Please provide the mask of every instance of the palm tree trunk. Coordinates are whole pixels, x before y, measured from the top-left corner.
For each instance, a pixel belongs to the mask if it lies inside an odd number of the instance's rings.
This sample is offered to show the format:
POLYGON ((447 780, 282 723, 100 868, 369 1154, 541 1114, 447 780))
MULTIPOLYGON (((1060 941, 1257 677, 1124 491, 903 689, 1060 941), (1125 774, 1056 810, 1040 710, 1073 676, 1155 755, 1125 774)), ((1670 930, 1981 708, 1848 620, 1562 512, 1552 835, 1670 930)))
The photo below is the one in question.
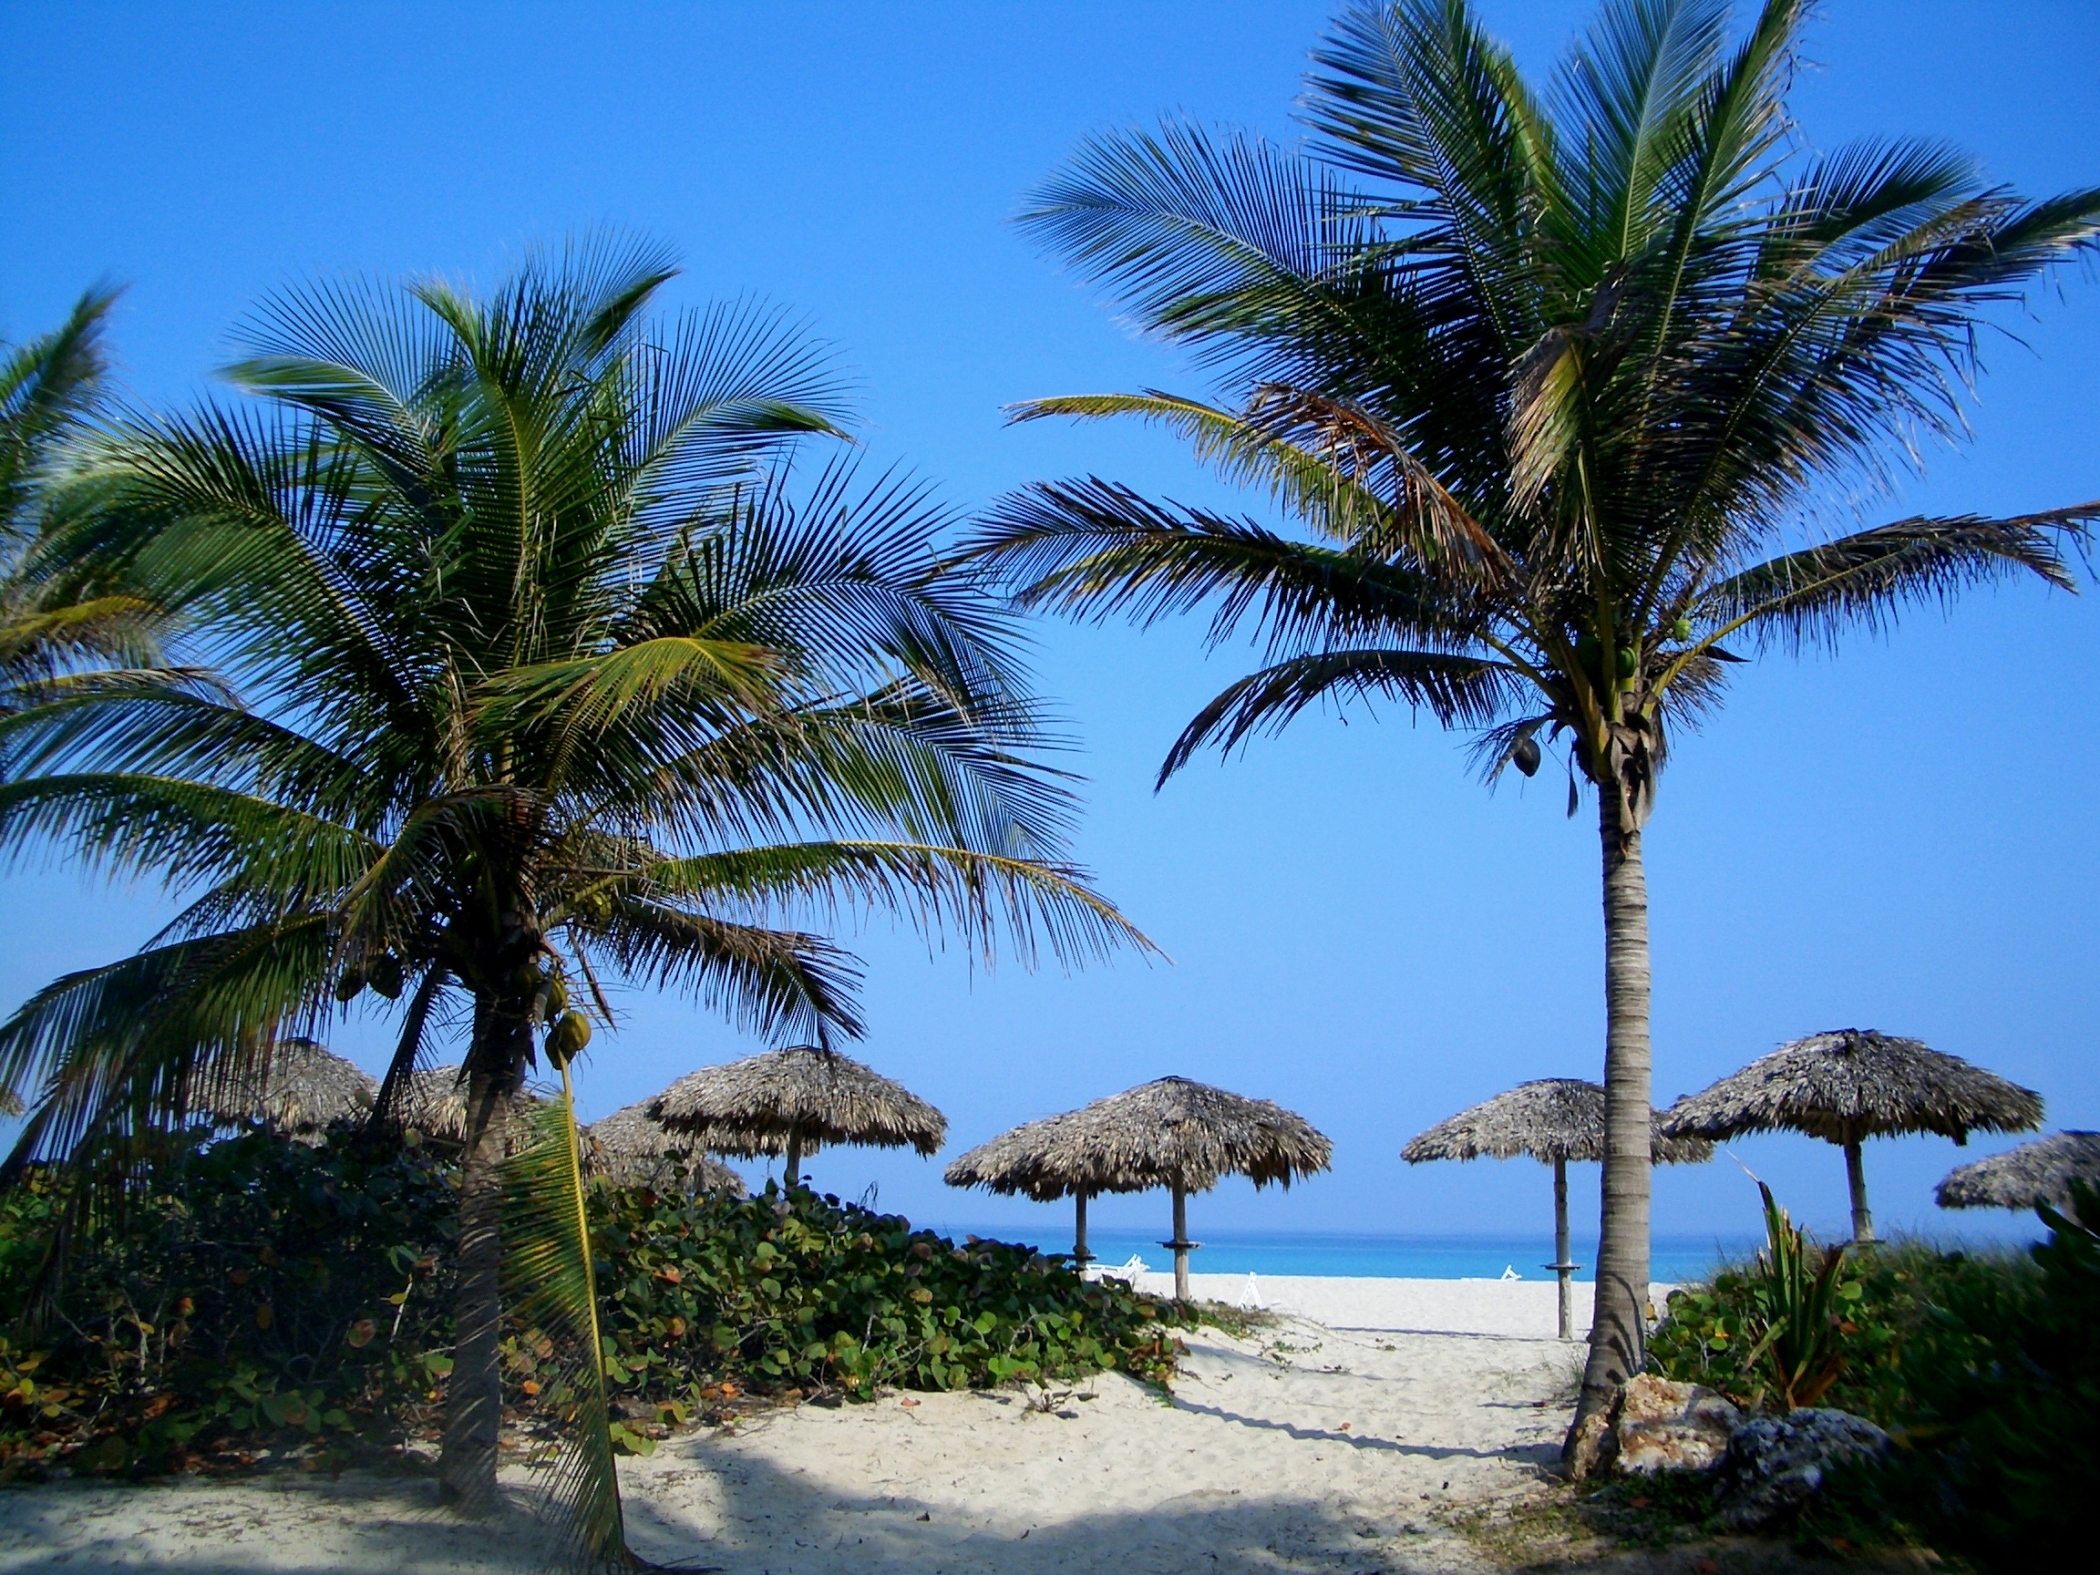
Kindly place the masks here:
POLYGON ((468 1054, 467 1128, 461 1166, 453 1368, 446 1386, 446 1414, 440 1464, 440 1498, 468 1515, 480 1516, 495 1508, 502 1391, 500 1364, 502 1192, 498 1166, 506 1151, 511 1100, 522 1079, 523 1053, 530 1045, 530 1019, 492 1006, 477 1011, 476 1041, 468 1054))
POLYGON ((496 1165, 504 1153, 508 1107, 497 1078, 479 1069, 471 1075, 467 1098, 467 1138, 462 1160, 453 1369, 447 1381, 447 1409, 441 1457, 441 1497, 464 1512, 478 1517, 494 1507, 501 1392, 499 1361, 501 1240, 500 1233, 501 1191, 496 1165))
POLYGON ((1601 1225, 1590 1345, 1570 1445, 1584 1420, 1609 1406, 1616 1387, 1639 1370, 1644 1361, 1650 1262, 1651 1119, 1650 964, 1645 883, 1639 822, 1618 783, 1606 782, 1599 789, 1606 955, 1606 1150, 1603 1164, 1601 1225))
POLYGON ((1869 1244, 1875 1240, 1864 1175, 1860 1138, 1848 1133, 1844 1148, 1850 1198, 1853 1238, 1854 1244, 1869 1244))

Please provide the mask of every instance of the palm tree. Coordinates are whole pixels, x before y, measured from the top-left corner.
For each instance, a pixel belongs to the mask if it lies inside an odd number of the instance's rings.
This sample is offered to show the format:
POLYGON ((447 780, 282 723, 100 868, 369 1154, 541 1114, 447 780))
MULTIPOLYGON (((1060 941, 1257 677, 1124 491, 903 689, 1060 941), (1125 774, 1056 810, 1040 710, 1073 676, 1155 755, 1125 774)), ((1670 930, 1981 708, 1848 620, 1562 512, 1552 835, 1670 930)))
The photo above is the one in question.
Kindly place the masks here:
POLYGON ((495 1492, 502 1291, 552 1249, 576 1262, 573 1135, 511 1132, 513 1097, 540 1051, 563 1069, 610 1010, 602 972, 688 991, 752 1029, 817 1039, 859 1033, 852 958, 787 918, 882 906, 1032 959, 1038 943, 1069 960, 1141 938, 1060 857, 1070 798, 1033 754, 1042 741, 997 606, 937 572, 933 542, 951 521, 916 485, 833 467, 796 489, 780 462, 791 439, 837 435, 837 393, 822 360, 774 315, 735 307, 653 324, 647 308, 674 269, 652 248, 599 244, 533 260, 481 298, 444 284, 311 286, 270 300, 244 331, 251 355, 228 372, 250 401, 114 425, 74 467, 94 503, 67 531, 69 560, 159 589, 233 693, 100 686, 0 718, 15 778, 0 788, 0 844, 41 837, 110 872, 153 871, 192 900, 167 931, 134 957, 54 981, 0 1026, 0 1082, 39 1093, 8 1167, 71 1154, 109 1185, 213 1080, 251 1074, 281 1029, 365 1004, 400 1025, 378 1109, 393 1110, 428 1039, 453 1027, 467 1039, 457 1338, 441 1465, 448 1498, 478 1512, 495 1492), (542 1210, 505 1216, 505 1190, 542 1210))
POLYGON ((1018 418, 1132 416, 1174 430, 1232 480, 1265 486, 1296 531, 1146 499, 1099 478, 1036 486, 997 505, 971 550, 1029 605, 1144 622, 1208 605, 1212 641, 1251 633, 1265 661, 1203 708, 1168 752, 1161 782, 1207 745, 1228 751, 1317 704, 1394 699, 1476 733, 1485 772, 1538 770, 1543 744, 1566 743, 1572 815, 1580 779, 1596 792, 1605 894, 1608 1128, 1595 1320, 1577 1425, 1641 1362, 1648 1267, 1650 1058, 1648 929, 1641 840, 1672 733, 1718 703, 1739 649, 1825 643, 1976 583, 2030 576, 2070 589, 2060 542, 2100 515, 2100 504, 2004 519, 1916 517, 1833 536, 1813 523, 1831 482, 1879 483, 1912 436, 1955 437, 1979 312, 2095 239, 2100 191, 2030 202, 1983 182, 1970 160, 1937 145, 1886 140, 1811 156, 1793 141, 1786 106, 1804 0, 1769 0, 1738 42, 1724 0, 1611 0, 1545 91, 1533 89, 1463 0, 1356 0, 1319 49, 1303 112, 1318 140, 1311 157, 1182 124, 1094 139, 1033 200, 1022 222, 1116 295, 1141 323, 1220 371, 1223 402, 1147 394, 1047 399, 1019 407, 1018 418))
POLYGON ((60 489, 53 487, 69 444, 79 436, 107 397, 110 367, 105 335, 116 292, 99 286, 82 294, 60 327, 14 348, 0 347, 0 710, 12 708, 81 672, 115 661, 138 665, 153 661, 161 632, 154 608, 141 597, 109 586, 89 586, 57 574, 48 551, 60 489))

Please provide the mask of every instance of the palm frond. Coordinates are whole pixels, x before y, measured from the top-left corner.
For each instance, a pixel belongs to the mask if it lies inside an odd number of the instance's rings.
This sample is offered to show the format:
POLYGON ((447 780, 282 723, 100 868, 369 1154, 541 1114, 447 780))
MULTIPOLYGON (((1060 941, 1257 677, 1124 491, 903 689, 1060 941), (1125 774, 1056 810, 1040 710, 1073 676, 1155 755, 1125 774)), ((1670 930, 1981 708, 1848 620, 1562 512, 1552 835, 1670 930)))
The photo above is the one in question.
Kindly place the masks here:
POLYGON ((1349 644, 1366 635, 1385 634, 1431 643, 1464 644, 1475 632, 1467 612, 1409 568, 1348 552, 1294 541, 1253 523, 1197 509, 1151 503, 1120 484, 1091 480, 1037 485, 997 501, 971 538, 968 557, 1016 588, 1019 603, 1100 619, 1118 615, 1144 626, 1216 600, 1209 639, 1220 643, 1249 625, 1273 646, 1349 644))
POLYGON ((1720 638, 1731 628, 1746 628, 1761 646, 1776 643, 1798 651, 1805 643, 1831 647, 1845 628, 1876 630, 1892 624, 1903 606, 1936 601, 1944 605, 1961 589, 2032 574, 2062 589, 2076 592, 2076 583, 2058 545, 2065 535, 2083 544, 2100 515, 2100 501, 2073 508, 2001 519, 1973 516, 1915 517, 1862 531, 1743 570, 1710 588, 1697 604, 1697 618, 1720 638))
POLYGON ((562 1426, 539 1494, 575 1565, 589 1570, 638 1568, 626 1545, 571 1084, 564 1065, 560 1097, 525 1106, 513 1119, 524 1128, 521 1142, 498 1164, 502 1191, 503 1273, 513 1315, 554 1347, 536 1369, 539 1408, 553 1413, 562 1426))
POLYGON ((1332 701, 1338 709, 1383 696, 1416 709, 1426 709, 1444 726, 1486 727, 1527 691, 1521 676, 1509 665, 1471 656, 1400 650, 1322 650, 1274 664, 1235 682, 1205 706, 1175 741, 1159 771, 1156 786, 1162 786, 1205 747, 1227 755, 1257 734, 1277 734, 1310 704, 1332 701))
POLYGON ((764 923, 813 909, 834 918, 844 911, 888 910, 910 916, 931 939, 954 930, 990 963, 1002 933, 1025 966, 1034 966, 1040 944, 1066 966, 1105 958, 1121 945, 1156 954, 1158 948, 1087 884, 1083 871, 1042 861, 954 847, 844 840, 734 850, 650 864, 642 877, 644 888, 671 897, 737 904, 764 923))

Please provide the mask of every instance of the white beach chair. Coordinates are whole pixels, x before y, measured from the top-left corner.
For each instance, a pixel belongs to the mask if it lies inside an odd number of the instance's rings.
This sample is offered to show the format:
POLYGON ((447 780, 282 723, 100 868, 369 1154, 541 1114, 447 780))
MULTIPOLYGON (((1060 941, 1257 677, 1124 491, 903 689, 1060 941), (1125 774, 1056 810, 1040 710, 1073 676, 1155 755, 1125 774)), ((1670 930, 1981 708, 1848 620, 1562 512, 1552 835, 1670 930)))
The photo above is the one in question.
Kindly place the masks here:
POLYGON ((1266 1304, 1259 1289, 1255 1272, 1250 1272, 1244 1289, 1239 1299, 1238 1305, 1242 1310, 1266 1311, 1266 1304))

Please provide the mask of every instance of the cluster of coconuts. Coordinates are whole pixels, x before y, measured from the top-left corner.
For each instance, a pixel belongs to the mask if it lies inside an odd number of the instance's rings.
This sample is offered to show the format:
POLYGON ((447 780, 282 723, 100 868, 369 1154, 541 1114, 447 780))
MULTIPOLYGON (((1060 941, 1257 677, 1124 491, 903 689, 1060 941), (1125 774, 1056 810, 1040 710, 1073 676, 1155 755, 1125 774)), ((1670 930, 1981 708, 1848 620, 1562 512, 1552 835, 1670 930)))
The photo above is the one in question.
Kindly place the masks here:
POLYGON ((383 953, 368 961, 349 966, 339 976, 333 989, 339 1002, 347 1003, 368 987, 389 1002, 398 998, 404 985, 405 974, 401 960, 389 953, 383 953))
MULTIPOLYGON (((1528 726, 1511 744, 1507 758, 1525 777, 1535 776, 1542 762, 1542 749, 1528 726)), ((1601 675, 1602 644, 1593 634, 1581 633, 1575 643, 1575 653, 1580 666, 1592 675, 1601 675)), ((1615 653, 1617 676, 1622 680, 1634 677, 1639 667, 1638 651, 1630 646, 1620 646, 1615 653)), ((1690 641, 1694 630, 1688 617, 1677 617, 1667 630, 1670 640, 1681 644, 1690 641)))
POLYGON ((589 1043, 593 1031, 585 1013, 569 1007, 567 986, 559 972, 546 971, 534 964, 526 964, 520 971, 518 984, 533 1000, 535 1017, 546 1026, 543 1048, 551 1065, 559 1072, 589 1043))
MULTIPOLYGON (((1589 673, 1601 676, 1602 645, 1595 635, 1586 632, 1579 635, 1574 645, 1578 663, 1589 673)), ((1632 678, 1638 670, 1639 660, 1637 649, 1631 646, 1619 646, 1615 653, 1615 665, 1618 679, 1632 678)), ((1667 632, 1670 639, 1679 643, 1689 642, 1693 633, 1691 621, 1684 616, 1673 621, 1667 632)))

